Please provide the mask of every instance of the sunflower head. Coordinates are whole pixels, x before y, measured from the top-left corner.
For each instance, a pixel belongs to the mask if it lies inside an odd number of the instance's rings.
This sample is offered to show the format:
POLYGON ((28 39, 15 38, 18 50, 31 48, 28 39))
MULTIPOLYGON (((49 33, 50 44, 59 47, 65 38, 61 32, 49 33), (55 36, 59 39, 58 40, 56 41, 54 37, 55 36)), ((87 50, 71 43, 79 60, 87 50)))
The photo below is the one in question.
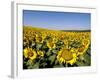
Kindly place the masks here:
POLYGON ((25 58, 29 58, 31 60, 35 59, 37 56, 36 52, 34 52, 36 51, 31 48, 25 48, 24 51, 24 56, 25 58))
POLYGON ((65 45, 68 45, 68 40, 63 40, 65 45))
POLYGON ((66 63, 67 64, 68 63, 72 65, 76 62, 77 57, 76 53, 72 53, 67 49, 61 49, 58 54, 57 57, 58 61, 61 63, 66 63))
POLYGON ((84 44, 82 45, 86 45, 86 46, 90 44, 90 40, 86 39, 83 39, 82 43, 84 44))
POLYGON ((42 37, 36 37, 36 42, 42 42, 42 37))
POLYGON ((78 55, 83 55, 86 51, 88 48, 88 46, 84 45, 82 45, 78 50, 78 55))
POLYGON ((44 33, 42 33, 42 39, 44 40, 46 38, 46 34, 44 33))
POLYGON ((56 47, 55 43, 50 41, 47 41, 47 45, 49 48, 50 49, 51 49, 56 47))

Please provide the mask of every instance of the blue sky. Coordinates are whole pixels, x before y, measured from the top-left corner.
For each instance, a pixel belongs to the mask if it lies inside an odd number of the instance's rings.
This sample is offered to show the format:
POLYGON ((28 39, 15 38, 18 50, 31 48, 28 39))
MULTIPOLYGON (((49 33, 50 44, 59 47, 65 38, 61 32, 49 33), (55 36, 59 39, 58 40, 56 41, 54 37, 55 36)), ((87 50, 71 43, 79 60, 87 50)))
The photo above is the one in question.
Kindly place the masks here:
POLYGON ((61 30, 85 30, 90 29, 91 25, 91 14, 89 13, 83 13, 67 12, 59 12, 45 11, 41 11, 27 10, 23 10, 23 25, 26 26, 30 26, 44 28, 50 29, 61 30))

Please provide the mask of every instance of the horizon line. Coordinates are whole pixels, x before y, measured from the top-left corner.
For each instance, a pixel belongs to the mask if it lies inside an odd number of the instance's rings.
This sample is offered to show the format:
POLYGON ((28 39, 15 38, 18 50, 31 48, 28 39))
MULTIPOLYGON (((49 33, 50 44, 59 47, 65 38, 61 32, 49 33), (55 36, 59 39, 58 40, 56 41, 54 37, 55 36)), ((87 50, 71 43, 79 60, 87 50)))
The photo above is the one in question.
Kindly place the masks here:
POLYGON ((33 27, 37 28, 35 27, 39 28, 52 30, 91 30, 91 28, 90 28, 85 29, 87 28, 82 29, 84 28, 78 29, 79 28, 75 29, 76 28, 70 29, 57 29, 45 28, 38 26, 27 25, 23 25, 23 27, 33 27))

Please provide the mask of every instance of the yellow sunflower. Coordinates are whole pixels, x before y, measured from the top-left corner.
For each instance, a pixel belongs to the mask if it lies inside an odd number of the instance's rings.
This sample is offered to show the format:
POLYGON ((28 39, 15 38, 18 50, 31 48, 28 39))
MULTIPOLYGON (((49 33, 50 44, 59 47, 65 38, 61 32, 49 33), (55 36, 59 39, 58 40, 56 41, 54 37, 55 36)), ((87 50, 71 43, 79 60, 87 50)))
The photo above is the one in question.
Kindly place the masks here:
POLYGON ((65 49, 61 49, 58 54, 57 57, 57 58, 60 63, 64 63, 68 64, 68 62, 71 66, 72 65, 76 62, 77 58, 77 57, 76 53, 71 53, 69 50, 65 49))
POLYGON ((42 39, 44 40, 46 38, 46 34, 44 33, 42 33, 42 39))
POLYGON ((42 57, 44 56, 44 52, 42 51, 37 51, 38 55, 42 57))
POLYGON ((42 44, 43 41, 42 36, 36 35, 36 42, 41 42, 42 44))
POLYGON ((62 41, 65 43, 63 44, 68 45, 68 40, 67 41, 66 39, 62 41))
POLYGON ((90 40, 86 39, 85 38, 82 42, 83 45, 78 49, 78 55, 83 55, 86 51, 88 48, 90 44, 90 40))
POLYGON ((83 39, 82 44, 88 46, 90 44, 90 40, 86 39, 83 39))
POLYGON ((78 50, 78 55, 83 55, 86 51, 88 48, 88 46, 82 45, 78 50))
POLYGON ((25 58, 29 58, 31 60, 35 59, 37 56, 36 51, 31 48, 25 48, 24 51, 24 56, 25 58))
POLYGON ((51 49, 56 47, 55 43, 50 41, 47 41, 47 45, 49 48, 50 49, 51 49))

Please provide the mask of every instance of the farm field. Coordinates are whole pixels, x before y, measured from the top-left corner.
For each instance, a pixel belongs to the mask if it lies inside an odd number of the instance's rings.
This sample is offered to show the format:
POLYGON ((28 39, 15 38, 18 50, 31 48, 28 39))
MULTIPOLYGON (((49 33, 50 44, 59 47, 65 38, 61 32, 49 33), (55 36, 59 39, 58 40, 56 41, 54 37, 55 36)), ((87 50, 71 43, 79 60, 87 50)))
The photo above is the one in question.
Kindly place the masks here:
POLYGON ((73 31, 67 30, 52 30, 40 28, 28 26, 24 26, 23 29, 23 69, 33 69, 48 68, 52 68, 69 67, 76 67, 91 66, 91 31, 89 30, 71 30, 73 31))

